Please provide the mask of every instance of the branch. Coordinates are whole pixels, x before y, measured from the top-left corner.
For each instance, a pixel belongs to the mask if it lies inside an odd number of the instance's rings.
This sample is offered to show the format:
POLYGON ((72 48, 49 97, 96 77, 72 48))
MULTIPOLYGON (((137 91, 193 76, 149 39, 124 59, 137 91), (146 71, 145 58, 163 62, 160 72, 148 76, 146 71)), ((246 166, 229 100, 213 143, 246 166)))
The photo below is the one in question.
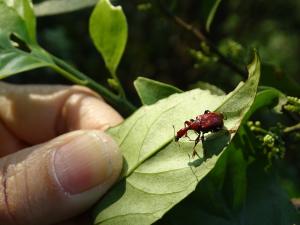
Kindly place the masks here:
POLYGON ((184 20, 177 16, 172 14, 168 9, 164 7, 160 0, 156 0, 157 4, 163 15, 185 30, 189 32, 195 36, 199 41, 204 42, 208 45, 212 52, 215 53, 218 57, 220 62, 225 65, 233 71, 237 73, 243 77, 243 78, 247 78, 248 74, 246 70, 241 68, 235 64, 229 59, 220 52, 217 47, 213 44, 211 40, 210 41, 206 35, 202 32, 196 28, 192 25, 184 21, 184 20))
POLYGON ((289 133, 294 132, 300 130, 300 123, 297 124, 289 127, 287 127, 282 131, 285 133, 289 133))
POLYGON ((86 86, 94 90, 98 93, 110 104, 116 109, 120 112, 121 112, 123 116, 128 116, 133 113, 136 109, 134 105, 127 100, 124 96, 120 96, 115 94, 108 89, 101 85, 96 82, 88 76, 77 70, 59 58, 52 55, 52 58, 56 65, 52 66, 51 66, 54 70, 63 75, 63 76, 77 84, 86 86))

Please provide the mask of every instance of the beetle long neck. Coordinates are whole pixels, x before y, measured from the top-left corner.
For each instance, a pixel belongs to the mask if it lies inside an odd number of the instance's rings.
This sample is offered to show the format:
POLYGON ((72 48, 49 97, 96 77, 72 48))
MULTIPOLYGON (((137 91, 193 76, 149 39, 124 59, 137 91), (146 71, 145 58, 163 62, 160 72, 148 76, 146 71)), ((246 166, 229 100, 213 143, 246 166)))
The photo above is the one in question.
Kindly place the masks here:
POLYGON ((177 133, 175 137, 175 141, 177 141, 182 137, 185 135, 186 135, 187 131, 190 129, 188 125, 187 127, 185 127, 179 130, 177 133))

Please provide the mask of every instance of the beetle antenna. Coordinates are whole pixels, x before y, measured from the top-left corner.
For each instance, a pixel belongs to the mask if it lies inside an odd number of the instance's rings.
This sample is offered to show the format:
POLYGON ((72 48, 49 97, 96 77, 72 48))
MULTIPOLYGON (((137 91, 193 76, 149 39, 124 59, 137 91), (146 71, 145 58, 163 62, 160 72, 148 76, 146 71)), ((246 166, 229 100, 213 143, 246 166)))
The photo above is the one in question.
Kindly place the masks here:
POLYGON ((173 128, 174 135, 173 138, 174 136, 174 141, 176 141, 175 128, 174 124, 173 126, 172 124, 173 128))
POLYGON ((177 142, 177 143, 179 147, 180 147, 180 146, 179 142, 176 141, 178 141, 176 138, 176 134, 175 127, 176 126, 172 125, 173 126, 174 136, 174 141, 177 142))

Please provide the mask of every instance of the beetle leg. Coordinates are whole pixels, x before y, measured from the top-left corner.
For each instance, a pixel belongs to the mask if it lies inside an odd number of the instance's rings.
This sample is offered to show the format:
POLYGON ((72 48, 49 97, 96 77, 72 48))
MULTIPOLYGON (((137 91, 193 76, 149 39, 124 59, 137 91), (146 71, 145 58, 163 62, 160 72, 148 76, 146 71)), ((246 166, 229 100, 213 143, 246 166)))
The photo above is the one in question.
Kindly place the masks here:
POLYGON ((185 128, 190 126, 191 123, 194 122, 194 119, 190 119, 189 121, 185 121, 184 124, 184 126, 185 128))
MULTIPOLYGON (((187 128, 189 128, 190 124, 195 121, 193 120, 195 119, 190 119, 189 121, 185 121, 184 123, 184 127, 187 128)), ((186 131, 185 136, 186 138, 187 136, 190 141, 191 141, 190 137, 188 135, 186 131)))
POLYGON ((194 145, 192 155, 192 157, 193 159, 196 154, 200 159, 200 157, 197 152, 195 148, 196 148, 196 146, 199 142, 201 136, 200 132, 199 134, 195 140, 195 144, 194 145))
MULTIPOLYGON (((195 142, 197 138, 193 140, 194 139, 192 139, 187 135, 184 136, 187 137, 189 141, 191 141, 195 142)), ((199 132, 198 132, 194 130, 195 134, 198 135, 199 135, 199 132)))
POLYGON ((185 120, 184 125, 185 128, 188 127, 189 121, 186 121, 185 120))
POLYGON ((197 153, 196 149, 193 149, 192 156, 193 159, 195 156, 196 155, 200 158, 199 154, 197 153))
POLYGON ((189 121, 185 121, 184 124, 184 126, 185 128, 190 126, 191 123, 194 122, 194 119, 190 119, 189 121))
POLYGON ((203 157, 205 158, 207 154, 206 155, 206 150, 203 145, 204 139, 204 133, 202 133, 201 138, 201 140, 203 148, 203 157))
POLYGON ((200 139, 201 134, 199 134, 195 140, 195 143, 193 149, 195 149, 195 148, 198 143, 200 139))
MULTIPOLYGON (((185 121, 184 124, 184 128, 187 128, 189 125, 189 121, 185 121)), ((187 137, 188 137, 187 132, 186 132, 184 136, 187 137)))
POLYGON ((188 135, 184 136, 187 137, 189 141, 196 141, 192 139, 188 136, 188 135))
POLYGON ((194 149, 192 153, 192 158, 196 157, 194 156, 197 155, 200 159, 200 157, 196 150, 194 149))
POLYGON ((202 133, 201 137, 201 141, 203 145, 204 139, 204 133, 202 133))

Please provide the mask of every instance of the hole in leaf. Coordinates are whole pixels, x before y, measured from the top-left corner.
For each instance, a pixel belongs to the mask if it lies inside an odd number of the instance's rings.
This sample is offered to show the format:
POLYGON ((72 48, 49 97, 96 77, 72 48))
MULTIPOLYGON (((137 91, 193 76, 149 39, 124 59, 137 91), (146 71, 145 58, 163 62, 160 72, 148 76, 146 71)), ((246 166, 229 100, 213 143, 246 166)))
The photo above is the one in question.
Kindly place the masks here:
POLYGON ((14 47, 25 52, 30 53, 31 51, 31 50, 27 44, 15 34, 13 33, 11 33, 9 37, 12 45, 14 47))

